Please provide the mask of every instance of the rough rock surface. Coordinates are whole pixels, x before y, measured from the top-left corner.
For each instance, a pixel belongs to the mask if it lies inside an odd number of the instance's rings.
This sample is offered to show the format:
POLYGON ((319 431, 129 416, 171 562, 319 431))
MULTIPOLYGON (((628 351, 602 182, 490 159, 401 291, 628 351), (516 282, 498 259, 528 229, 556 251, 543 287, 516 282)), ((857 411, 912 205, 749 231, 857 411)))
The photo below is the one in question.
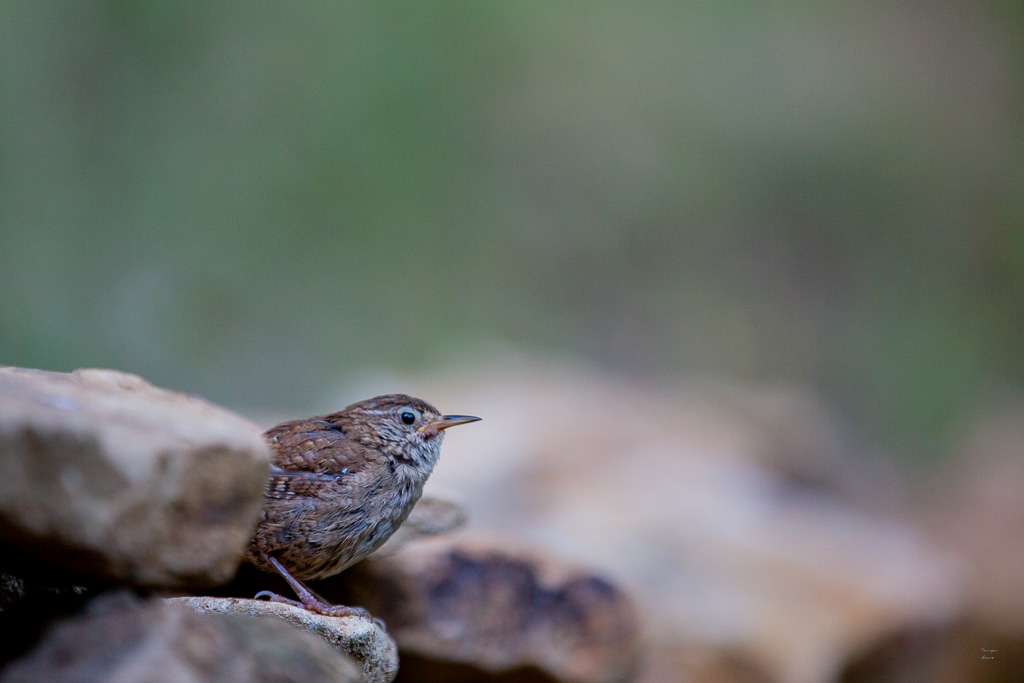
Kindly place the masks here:
POLYGON ((23 600, 26 592, 23 578, 10 574, 0 572, 0 614, 23 600))
POLYGON ((196 586, 219 584, 232 576, 260 511, 269 455, 259 428, 245 419, 196 397, 157 388, 136 376, 108 370, 80 370, 69 374, 0 366, 0 551, 8 558, 28 558, 37 565, 141 585, 196 586))
POLYGON ((395 642, 382 628, 369 619, 350 617, 341 618, 324 616, 286 604, 250 599, 201 597, 166 598, 167 603, 186 606, 199 613, 211 613, 257 617, 273 617, 315 634, 325 641, 351 658, 360 665, 362 683, 386 683, 394 679, 398 669, 398 657, 395 642))
POLYGON ((185 607, 156 599, 141 603, 122 594, 100 598, 91 603, 85 614, 56 623, 35 649, 0 672, 1 683, 120 682, 198 682, 202 681, 249 682, 331 681, 353 683, 360 680, 358 666, 321 640, 278 621, 197 613, 185 607))
MULTIPOLYGON (((460 535, 410 544, 391 557, 374 557, 336 578, 351 591, 351 604, 360 604, 385 621, 398 643, 403 659, 402 680, 441 680, 451 677, 454 665, 476 668, 478 677, 530 669, 556 681, 579 683, 613 683, 630 679, 638 652, 638 624, 632 606, 622 593, 604 579, 548 556, 522 550, 494 540, 460 535)), ((332 578, 319 583, 325 592, 331 590, 332 578)), ((473 669, 460 668, 463 676, 473 669)))

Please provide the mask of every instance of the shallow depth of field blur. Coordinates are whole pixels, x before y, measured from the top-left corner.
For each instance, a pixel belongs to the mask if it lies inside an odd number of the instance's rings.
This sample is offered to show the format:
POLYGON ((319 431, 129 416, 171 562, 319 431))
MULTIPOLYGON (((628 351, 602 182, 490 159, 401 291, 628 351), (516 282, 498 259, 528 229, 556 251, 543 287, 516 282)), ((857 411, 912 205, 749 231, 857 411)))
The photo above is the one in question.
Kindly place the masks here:
MULTIPOLYGON (((955 469, 990 416, 1024 416, 1024 14, 1017 2, 885 3, 383 3, 249 4, 130 2, 0 4, 0 363, 58 370, 97 365, 135 372, 160 385, 197 394, 249 414, 295 415, 329 411, 381 379, 500 371, 503 357, 553 363, 667 392, 711 385, 797 392, 829 414, 852 460, 893 468, 904 481, 931 480, 955 469)), ((446 411, 479 412, 473 405, 441 405, 446 411)), ((545 399, 548 419, 561 404, 545 399)))

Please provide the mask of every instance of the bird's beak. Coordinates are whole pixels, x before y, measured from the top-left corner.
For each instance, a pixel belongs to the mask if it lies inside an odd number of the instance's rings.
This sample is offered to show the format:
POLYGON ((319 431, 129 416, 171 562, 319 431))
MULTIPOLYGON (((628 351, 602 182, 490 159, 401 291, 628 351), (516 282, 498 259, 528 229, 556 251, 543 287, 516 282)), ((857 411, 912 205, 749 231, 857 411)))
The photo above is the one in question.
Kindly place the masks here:
POLYGON ((435 434, 448 428, 481 420, 479 417, 458 415, 447 415, 426 424, 417 430, 422 433, 435 434))

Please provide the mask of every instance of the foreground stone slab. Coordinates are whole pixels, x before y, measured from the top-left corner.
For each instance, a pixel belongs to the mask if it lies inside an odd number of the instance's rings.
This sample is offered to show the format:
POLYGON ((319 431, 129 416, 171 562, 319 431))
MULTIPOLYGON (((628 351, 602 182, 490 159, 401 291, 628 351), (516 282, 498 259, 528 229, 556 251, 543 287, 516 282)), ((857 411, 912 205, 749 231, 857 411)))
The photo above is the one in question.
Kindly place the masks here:
POLYGON ((286 604, 251 599, 204 597, 182 597, 165 599, 170 604, 185 606, 197 612, 256 617, 270 617, 287 623, 316 635, 359 664, 361 671, 359 680, 365 683, 387 683, 395 679, 398 669, 398 656, 395 641, 378 625, 371 620, 355 617, 328 617, 286 604))
POLYGON ((259 428, 236 414, 189 395, 157 388, 136 376, 108 370, 79 370, 69 374, 0 366, 0 554, 7 560, 28 560, 39 566, 148 586, 202 586, 222 583, 232 577, 260 512, 269 456, 259 428))
POLYGON ((272 683, 323 681, 354 683, 361 680, 357 665, 321 640, 278 621, 249 619, 218 614, 204 614, 160 600, 141 602, 123 594, 95 599, 83 615, 57 622, 32 651, 0 672, 1 683, 59 683, 65 681, 118 681, 124 683, 151 681, 210 681, 272 683))

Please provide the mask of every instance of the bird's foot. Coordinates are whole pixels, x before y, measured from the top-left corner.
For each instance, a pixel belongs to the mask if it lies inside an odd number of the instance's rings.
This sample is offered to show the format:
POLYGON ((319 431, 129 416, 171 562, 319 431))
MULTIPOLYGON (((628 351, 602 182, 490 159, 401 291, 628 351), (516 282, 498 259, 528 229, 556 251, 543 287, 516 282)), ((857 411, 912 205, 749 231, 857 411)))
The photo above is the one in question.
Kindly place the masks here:
POLYGON ((253 598, 257 600, 265 600, 269 602, 273 602, 287 604, 296 607, 302 608, 303 606, 301 602, 297 600, 286 598, 273 592, 264 590, 257 593, 253 598))
MULTIPOLYGON (((283 603, 325 616, 336 617, 355 617, 367 619, 371 619, 370 612, 360 607, 352 607, 340 605, 333 605, 314 598, 304 601, 289 599, 269 591, 261 591, 254 596, 255 599, 265 599, 270 602, 283 603)), ((375 623, 380 621, 374 618, 375 623)))

